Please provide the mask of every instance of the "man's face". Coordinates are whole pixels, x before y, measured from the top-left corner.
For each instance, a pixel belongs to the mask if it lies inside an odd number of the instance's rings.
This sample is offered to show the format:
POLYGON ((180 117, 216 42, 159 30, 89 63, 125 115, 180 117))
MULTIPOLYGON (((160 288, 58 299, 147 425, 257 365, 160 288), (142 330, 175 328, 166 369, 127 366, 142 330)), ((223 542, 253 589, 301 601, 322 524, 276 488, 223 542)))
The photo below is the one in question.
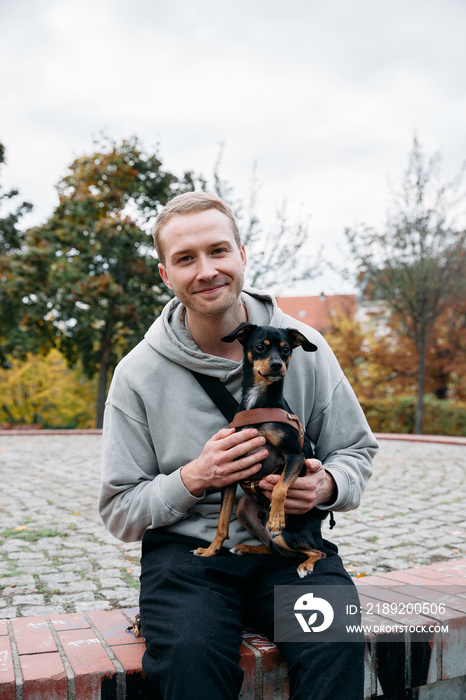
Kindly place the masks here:
POLYGON ((189 311, 205 316, 218 316, 223 314, 235 303, 243 287, 246 258, 244 247, 238 248, 230 222, 224 214, 215 208, 199 212, 173 215, 160 232, 160 242, 165 258, 165 264, 159 264, 159 271, 164 282, 176 295, 189 311))

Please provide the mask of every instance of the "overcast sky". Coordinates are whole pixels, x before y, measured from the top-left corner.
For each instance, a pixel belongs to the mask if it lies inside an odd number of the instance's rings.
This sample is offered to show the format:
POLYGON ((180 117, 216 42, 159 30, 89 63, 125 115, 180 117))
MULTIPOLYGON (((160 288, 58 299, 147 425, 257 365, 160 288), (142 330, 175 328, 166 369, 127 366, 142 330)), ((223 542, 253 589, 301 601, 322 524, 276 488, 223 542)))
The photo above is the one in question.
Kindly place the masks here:
MULTIPOLYGON (((311 215, 309 252, 325 244, 328 257, 341 255, 345 228, 362 221, 376 226, 384 222, 389 193, 388 180, 399 182, 416 132, 427 154, 442 150, 446 174, 455 175, 466 158, 466 1, 453 0, 163 0, 0 0, 0 138, 7 150, 7 165, 1 173, 2 185, 19 187, 21 196, 35 204, 27 224, 41 223, 51 214, 57 201, 55 186, 74 158, 93 151, 93 138, 103 131, 116 140, 136 135, 148 151, 158 145, 164 168, 180 175, 188 168, 211 178, 220 143, 225 143, 221 171, 239 197, 248 197, 254 162, 260 183, 259 212, 264 221, 272 220, 276 209, 286 197, 290 218, 311 215)), ((336 277, 327 275, 298 288, 299 293, 336 293, 349 290, 336 277)))

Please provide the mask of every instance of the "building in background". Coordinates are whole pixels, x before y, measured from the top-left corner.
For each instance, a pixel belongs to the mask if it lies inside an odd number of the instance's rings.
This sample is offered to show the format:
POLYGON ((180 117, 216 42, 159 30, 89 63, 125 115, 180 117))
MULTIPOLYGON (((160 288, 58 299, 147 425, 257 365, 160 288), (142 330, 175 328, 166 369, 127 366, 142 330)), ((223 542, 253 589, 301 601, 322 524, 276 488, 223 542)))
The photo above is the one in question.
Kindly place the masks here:
POLYGON ((285 313, 300 321, 301 321, 314 328, 323 334, 330 330, 331 326, 331 317, 337 313, 341 313, 352 319, 356 313, 356 294, 336 295, 326 295, 322 292, 319 296, 287 297, 277 297, 276 301, 280 309, 285 313))

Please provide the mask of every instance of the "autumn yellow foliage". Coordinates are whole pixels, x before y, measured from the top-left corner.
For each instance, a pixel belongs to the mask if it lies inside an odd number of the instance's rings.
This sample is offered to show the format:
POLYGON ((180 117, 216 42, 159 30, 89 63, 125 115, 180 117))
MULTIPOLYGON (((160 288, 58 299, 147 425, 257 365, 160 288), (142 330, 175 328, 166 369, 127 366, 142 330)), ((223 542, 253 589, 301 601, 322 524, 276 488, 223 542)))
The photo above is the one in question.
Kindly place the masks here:
POLYGON ((53 349, 46 355, 29 355, 26 360, 11 360, 11 369, 0 369, 0 423, 15 423, 36 424, 48 428, 56 427, 65 428, 90 428, 94 426, 96 393, 95 381, 90 381, 77 369, 69 368, 65 360, 58 350, 53 349))
MULTIPOLYGON (((331 326, 325 337, 334 351, 363 408, 371 428, 377 432, 412 433, 415 425, 418 356, 416 348, 411 339, 401 333, 395 319, 386 325, 386 333, 377 335, 374 328, 368 327, 364 328, 354 319, 342 314, 335 314, 331 319, 331 326)), ((427 351, 426 385, 427 393, 424 399, 424 433, 466 436, 466 328, 462 318, 456 320, 448 311, 437 325, 427 351)))

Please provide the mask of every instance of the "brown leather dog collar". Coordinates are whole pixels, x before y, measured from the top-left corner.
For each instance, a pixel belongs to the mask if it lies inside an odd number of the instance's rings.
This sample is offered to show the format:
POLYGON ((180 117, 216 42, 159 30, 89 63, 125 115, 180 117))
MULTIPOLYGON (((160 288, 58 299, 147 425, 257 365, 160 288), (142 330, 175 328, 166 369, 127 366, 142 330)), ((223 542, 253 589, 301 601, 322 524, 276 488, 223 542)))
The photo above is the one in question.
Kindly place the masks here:
POLYGON ((230 425, 231 428, 239 428, 248 425, 252 425, 269 422, 277 422, 286 424, 294 428, 298 434, 300 446, 303 447, 304 443, 304 428, 297 415, 290 413, 283 409, 275 408, 256 408, 238 412, 234 417, 230 425))

